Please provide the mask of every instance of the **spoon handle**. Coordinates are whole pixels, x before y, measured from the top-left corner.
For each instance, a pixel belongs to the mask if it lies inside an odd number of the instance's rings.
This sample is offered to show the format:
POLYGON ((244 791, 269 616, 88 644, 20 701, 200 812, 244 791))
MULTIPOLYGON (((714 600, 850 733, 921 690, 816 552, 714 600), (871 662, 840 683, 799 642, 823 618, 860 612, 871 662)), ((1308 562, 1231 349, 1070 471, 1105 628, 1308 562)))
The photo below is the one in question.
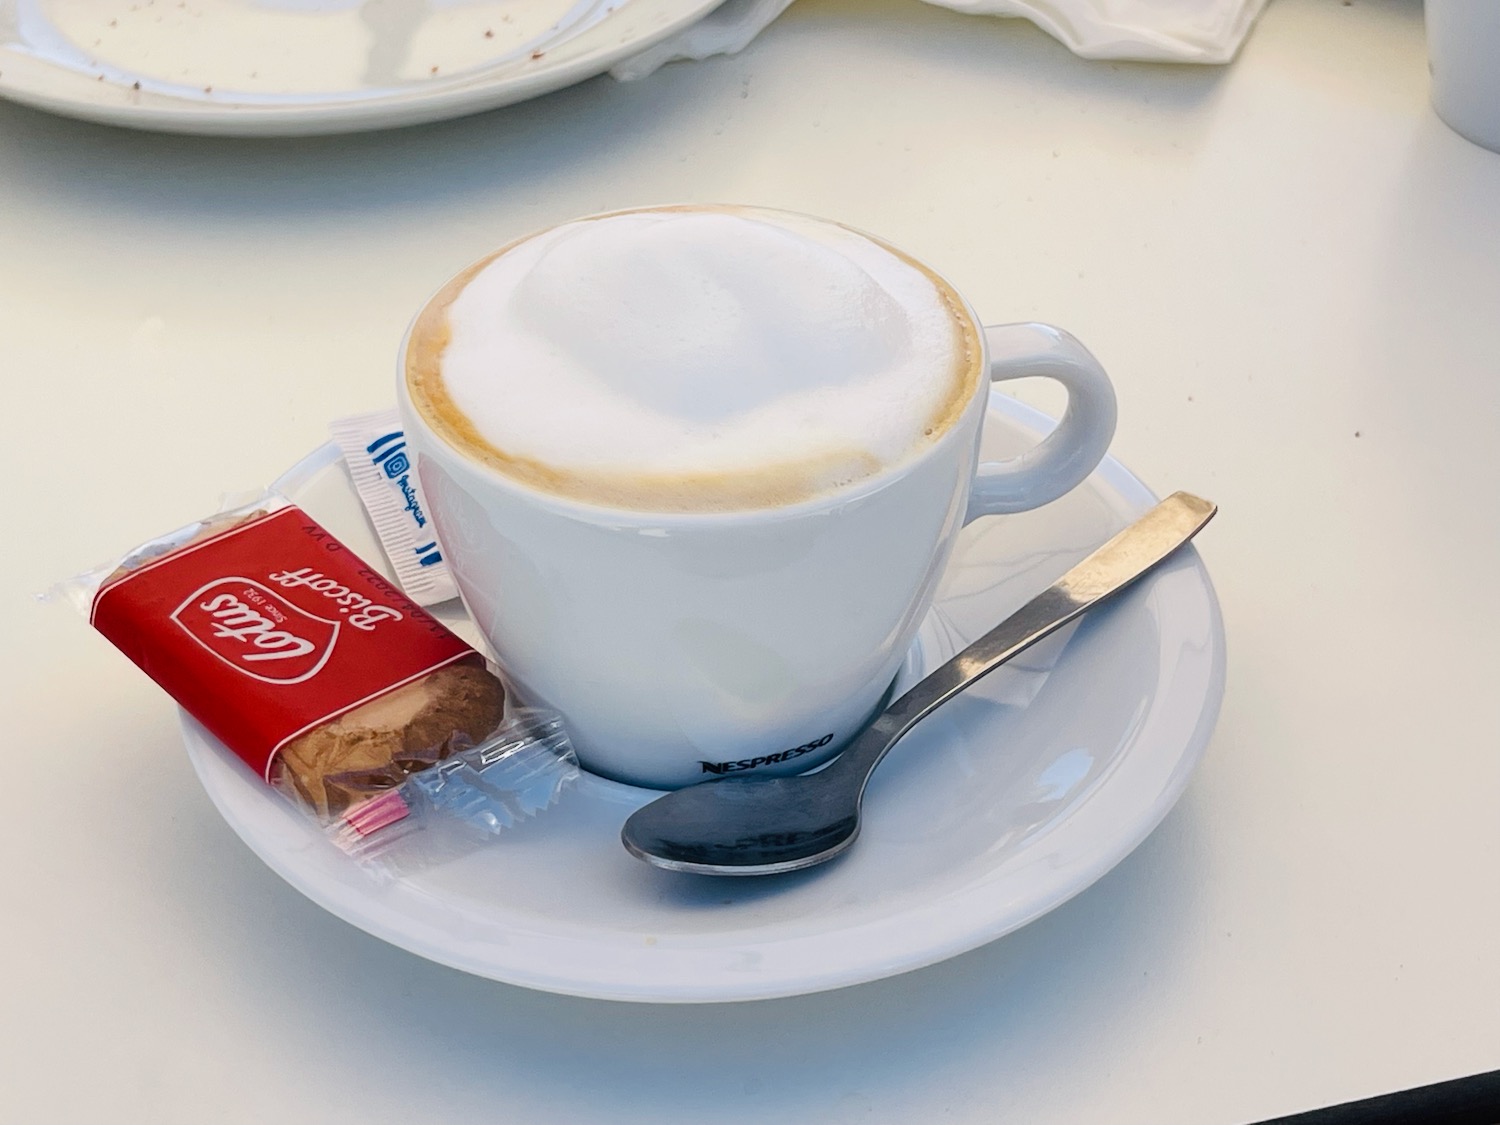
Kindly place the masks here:
POLYGON ((1193 537, 1218 511, 1214 504, 1185 492, 1177 492, 1165 499, 1062 576, 1055 583, 896 699, 824 772, 867 777, 896 742, 926 715, 980 678, 1094 606, 1129 586, 1193 537))

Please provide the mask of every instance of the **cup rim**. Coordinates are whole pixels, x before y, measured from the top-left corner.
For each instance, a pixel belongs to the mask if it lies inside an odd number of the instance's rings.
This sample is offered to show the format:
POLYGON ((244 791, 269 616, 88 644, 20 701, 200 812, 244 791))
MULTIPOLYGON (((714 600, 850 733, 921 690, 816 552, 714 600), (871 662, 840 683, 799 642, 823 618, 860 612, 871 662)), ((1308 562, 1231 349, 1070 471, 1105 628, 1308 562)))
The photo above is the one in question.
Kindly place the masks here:
POLYGON ((712 523, 767 522, 807 516, 853 504, 896 483, 921 463, 938 455, 955 441, 987 399, 989 359, 985 325, 964 295, 945 277, 922 260, 886 240, 851 225, 789 209, 738 203, 680 203, 639 206, 595 213, 538 228, 473 261, 432 290, 407 325, 398 351, 397 404, 407 433, 419 428, 425 444, 442 448, 461 468, 522 497, 530 504, 590 523, 642 527, 712 523), (455 278, 535 237, 568 223, 639 213, 672 210, 705 211, 719 208, 752 210, 780 214, 841 228, 868 240, 921 268, 943 283, 957 299, 978 343, 976 374, 956 418, 936 441, 917 447, 915 452, 856 482, 788 504, 752 508, 664 510, 616 506, 567 496, 537 487, 470 456, 429 423, 413 403, 406 373, 406 360, 413 330, 424 310, 455 278))

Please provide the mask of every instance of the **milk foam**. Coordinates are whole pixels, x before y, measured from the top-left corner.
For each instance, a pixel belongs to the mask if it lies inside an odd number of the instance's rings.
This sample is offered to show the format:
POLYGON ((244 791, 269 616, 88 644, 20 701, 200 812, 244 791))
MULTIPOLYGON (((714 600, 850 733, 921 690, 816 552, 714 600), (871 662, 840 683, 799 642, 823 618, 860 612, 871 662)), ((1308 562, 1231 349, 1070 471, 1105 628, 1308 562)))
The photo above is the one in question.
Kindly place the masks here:
POLYGON ((612 480, 601 499, 629 505, 633 488, 643 488, 639 506, 658 506, 675 489, 673 507, 708 508, 741 505, 747 480, 767 482, 772 500, 795 500, 869 475, 913 455, 946 424, 955 399, 966 396, 972 345, 951 292, 905 258, 854 232, 800 217, 745 209, 638 211, 566 224, 524 241, 481 266, 446 307, 447 337, 440 359, 442 389, 479 438, 504 460, 531 463, 569 492, 588 497, 612 480))

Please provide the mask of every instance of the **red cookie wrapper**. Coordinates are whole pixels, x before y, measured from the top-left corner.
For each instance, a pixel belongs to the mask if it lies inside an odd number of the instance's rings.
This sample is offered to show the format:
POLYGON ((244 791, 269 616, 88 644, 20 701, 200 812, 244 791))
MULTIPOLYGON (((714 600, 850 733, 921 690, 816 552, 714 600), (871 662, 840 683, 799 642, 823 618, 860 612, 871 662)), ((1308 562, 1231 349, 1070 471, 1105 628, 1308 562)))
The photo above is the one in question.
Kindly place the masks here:
POLYGON ((294 505, 252 517, 113 577, 94 596, 90 622, 229 748, 269 782, 277 755, 289 742, 382 695, 459 661, 481 662, 480 655, 425 612, 294 505))
POLYGON ((279 496, 264 495, 255 501, 168 534, 55 589, 238 757, 323 825, 334 843, 376 875, 399 874, 460 855, 548 807, 579 772, 561 720, 547 711, 508 711, 509 695, 478 654, 301 510, 279 496))

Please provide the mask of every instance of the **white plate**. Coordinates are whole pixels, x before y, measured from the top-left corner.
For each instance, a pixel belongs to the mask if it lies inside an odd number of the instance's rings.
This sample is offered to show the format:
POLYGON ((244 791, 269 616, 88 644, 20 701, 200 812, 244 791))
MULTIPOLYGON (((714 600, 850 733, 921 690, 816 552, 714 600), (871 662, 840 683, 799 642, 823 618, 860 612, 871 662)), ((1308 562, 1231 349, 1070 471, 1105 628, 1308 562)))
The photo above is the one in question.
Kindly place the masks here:
MULTIPOLYGON (((870 785, 863 837, 845 858, 811 871, 762 879, 722 879, 662 872, 627 855, 617 837, 626 815, 655 794, 588 776, 548 813, 502 837, 488 849, 403 883, 378 886, 339 854, 288 805, 186 716, 183 738, 203 784, 227 822, 270 867, 312 900, 367 932, 426 958, 486 977, 560 993, 636 1001, 701 1002, 774 997, 834 988, 914 969, 986 943, 1049 911, 1094 882, 1140 843, 1178 799, 1210 736, 1224 687, 1224 644, 1218 603, 1197 551, 1188 549, 1021 668, 1004 667, 930 717, 895 748, 870 785)), ((993 625, 1155 501, 1151 492, 1115 460, 1108 460, 1073 494, 1039 511, 977 522, 964 531, 923 632, 916 661, 926 670, 993 625)), ((358 553, 375 560, 381 556, 334 450, 325 446, 284 477, 281 487, 358 553)), ((1044 415, 995 393, 986 425, 985 456, 1010 456, 1052 425, 1044 415)))
POLYGON ((230 135, 283 135, 349 132, 438 120, 511 104, 597 75, 711 12, 723 0, 0 0, 0 96, 67 116, 149 130, 230 135))

